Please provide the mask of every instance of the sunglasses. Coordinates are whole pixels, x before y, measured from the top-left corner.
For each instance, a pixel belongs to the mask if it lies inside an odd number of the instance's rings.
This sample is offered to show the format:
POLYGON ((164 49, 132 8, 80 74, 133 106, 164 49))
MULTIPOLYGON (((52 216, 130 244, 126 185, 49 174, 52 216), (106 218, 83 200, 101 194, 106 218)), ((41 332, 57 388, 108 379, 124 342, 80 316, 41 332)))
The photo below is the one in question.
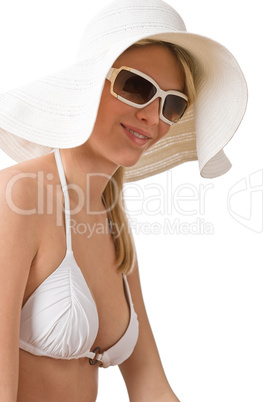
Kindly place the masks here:
POLYGON ((171 125, 177 123, 182 117, 188 105, 188 97, 180 91, 170 90, 166 91, 162 90, 154 80, 145 74, 135 69, 124 66, 117 68, 111 68, 106 77, 111 83, 111 94, 121 101, 136 108, 142 108, 148 105, 157 98, 161 98, 160 111, 159 115, 161 120, 171 125))

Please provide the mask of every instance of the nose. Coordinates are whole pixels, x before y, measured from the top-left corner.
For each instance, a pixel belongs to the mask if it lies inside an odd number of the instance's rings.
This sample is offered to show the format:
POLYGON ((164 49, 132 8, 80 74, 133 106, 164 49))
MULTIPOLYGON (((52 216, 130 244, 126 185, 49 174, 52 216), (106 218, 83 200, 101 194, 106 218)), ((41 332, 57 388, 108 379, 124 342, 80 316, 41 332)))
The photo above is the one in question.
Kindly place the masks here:
POLYGON ((160 103, 161 99, 160 98, 156 98, 155 100, 148 105, 140 109, 137 109, 136 116, 138 119, 149 125, 156 125, 159 123, 160 117, 160 103))

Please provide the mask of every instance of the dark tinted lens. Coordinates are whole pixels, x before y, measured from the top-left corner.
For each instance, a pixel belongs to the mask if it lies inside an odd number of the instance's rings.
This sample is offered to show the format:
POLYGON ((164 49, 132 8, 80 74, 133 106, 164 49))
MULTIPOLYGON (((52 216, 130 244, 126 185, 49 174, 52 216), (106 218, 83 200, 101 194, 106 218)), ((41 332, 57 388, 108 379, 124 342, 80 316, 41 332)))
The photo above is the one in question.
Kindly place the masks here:
POLYGON ((167 96, 164 103, 163 110, 162 114, 163 113, 164 117, 174 123, 176 123, 183 115, 186 109, 188 104, 187 101, 179 96, 175 95, 167 95, 167 96))
POLYGON ((156 89, 152 83, 142 77, 139 76, 134 73, 125 70, 121 70, 118 75, 114 83, 114 92, 124 98, 130 101, 141 105, 146 103, 156 94, 156 89))

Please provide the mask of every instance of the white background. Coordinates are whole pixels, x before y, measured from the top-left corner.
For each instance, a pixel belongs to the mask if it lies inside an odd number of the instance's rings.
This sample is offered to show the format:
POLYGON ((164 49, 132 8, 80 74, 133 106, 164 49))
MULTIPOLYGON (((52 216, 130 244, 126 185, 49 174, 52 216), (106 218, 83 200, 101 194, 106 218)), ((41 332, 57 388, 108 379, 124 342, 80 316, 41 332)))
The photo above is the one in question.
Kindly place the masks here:
MULTIPOLYGON (((141 201, 130 199, 130 195, 137 196, 136 188, 128 188, 128 206, 140 226, 133 227, 137 248, 144 296, 148 312, 165 370, 172 387, 182 402, 268 402, 268 339, 267 308, 268 304, 266 187, 267 173, 267 76, 266 13, 263 1, 246 2, 230 0, 222 2, 207 0, 190 0, 186 1, 168 0, 180 12, 189 31, 205 35, 222 43, 236 56, 247 79, 249 90, 249 101, 246 115, 238 131, 225 150, 233 164, 231 171, 224 176, 214 180, 200 179, 197 162, 188 163, 172 170, 169 176, 165 173, 139 183, 140 189, 146 198, 153 195, 145 186, 153 182, 167 189, 167 181, 171 181, 174 188, 169 191, 170 197, 166 202, 171 202, 177 187, 181 185, 183 190, 169 213, 148 216, 148 210, 136 216, 135 212, 142 206, 141 201), (153 223, 157 221, 158 229, 177 219, 180 224, 174 233, 152 233, 153 223), (211 235, 204 232, 204 225, 214 231, 211 235), (208 186, 206 194, 202 196, 202 186, 208 186), (188 201, 183 201, 182 195, 188 195, 188 201)), ((1 18, 0 29, 0 92, 22 84, 66 66, 74 61, 80 38, 92 15, 109 1, 91 2, 87 0, 48 0, 44 2, 31 0, 1 0, 0 11, 1 18)), ((98 402, 114 401, 119 402, 129 401, 118 367, 105 370, 100 370, 100 386, 98 402)), ((0 169, 14 163, 0 152, 0 169)), ((151 211, 163 206, 165 201, 163 197, 150 204, 151 211)))

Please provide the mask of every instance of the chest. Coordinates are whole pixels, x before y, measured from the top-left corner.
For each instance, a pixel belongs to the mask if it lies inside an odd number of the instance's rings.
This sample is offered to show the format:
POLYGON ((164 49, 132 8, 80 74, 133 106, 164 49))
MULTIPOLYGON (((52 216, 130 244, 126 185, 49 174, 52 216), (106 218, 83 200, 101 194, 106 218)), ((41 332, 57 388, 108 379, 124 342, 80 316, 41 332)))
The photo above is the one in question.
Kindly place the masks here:
MULTIPOLYGON (((94 217, 90 219, 82 214, 75 220, 71 220, 71 234, 72 248, 75 260, 91 293, 97 308, 99 321, 99 329, 95 344, 105 349, 117 342, 126 329, 129 321, 129 307, 126 298, 122 275, 116 271, 114 243, 109 231, 109 225, 105 216, 94 217)), ((42 229, 42 233, 40 233, 40 247, 32 265, 25 293, 24 303, 38 286, 56 270, 64 259, 66 251, 66 237, 65 226, 56 226, 52 219, 47 218, 39 224, 42 229)))

